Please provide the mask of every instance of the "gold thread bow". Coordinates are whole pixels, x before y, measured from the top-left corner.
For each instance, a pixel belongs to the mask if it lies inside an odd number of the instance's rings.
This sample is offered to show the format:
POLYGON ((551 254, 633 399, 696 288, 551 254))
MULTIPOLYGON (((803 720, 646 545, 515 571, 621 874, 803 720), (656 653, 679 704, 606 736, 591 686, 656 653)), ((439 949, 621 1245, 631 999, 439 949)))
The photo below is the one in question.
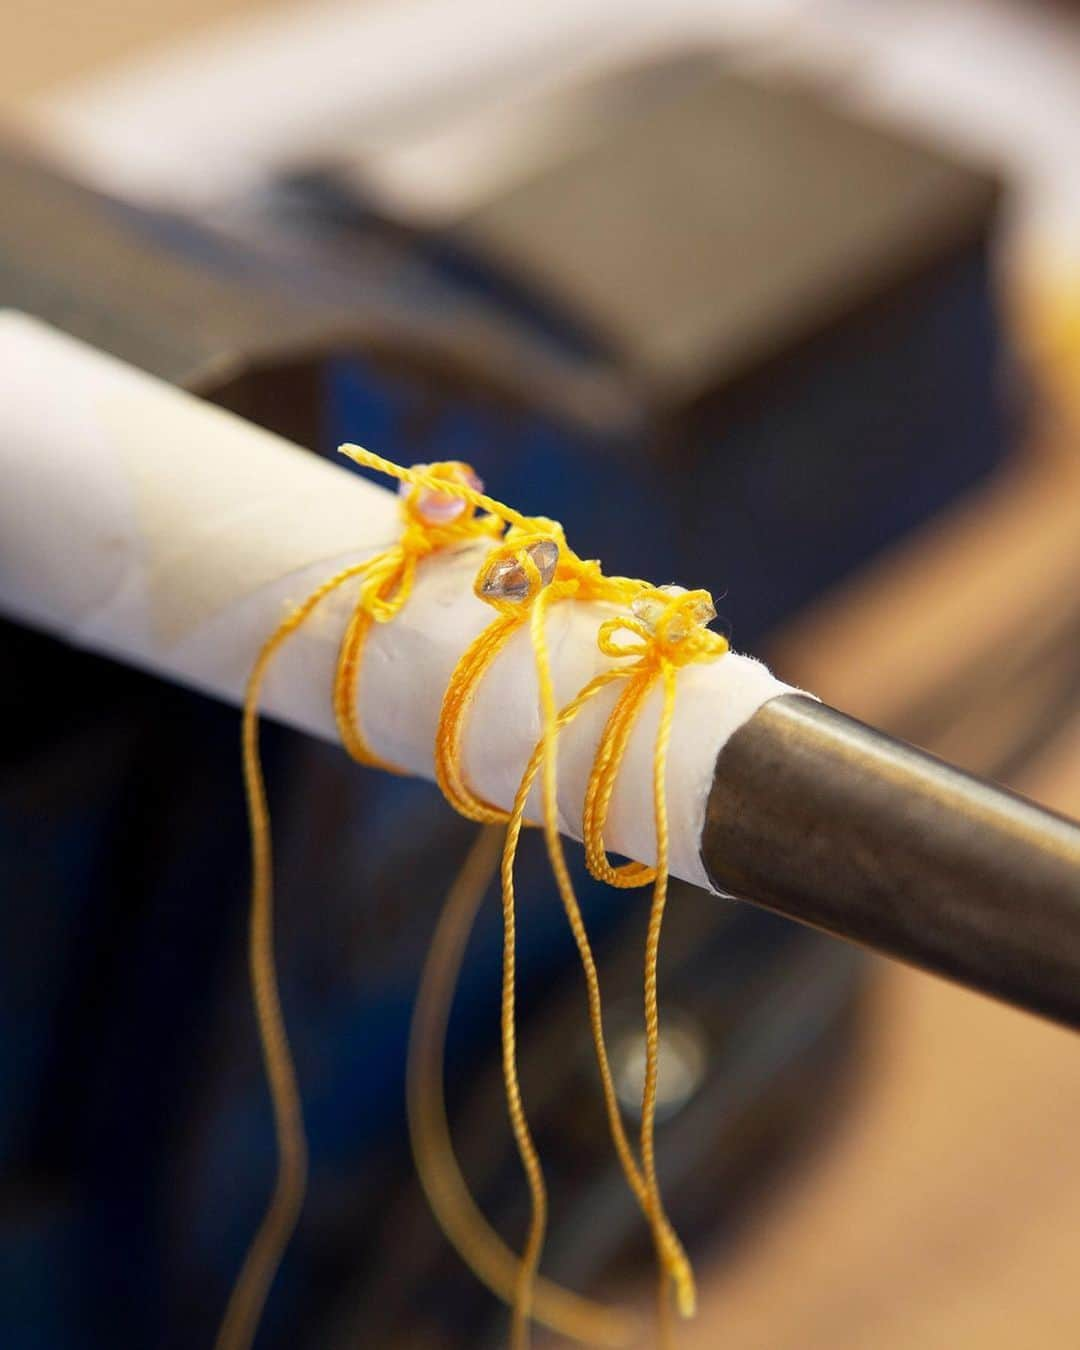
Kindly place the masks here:
POLYGON ((434 553, 482 538, 502 535, 503 521, 495 515, 477 515, 477 506, 454 495, 449 489, 464 485, 479 488, 479 481, 470 466, 456 460, 417 467, 413 472, 424 475, 406 483, 409 489, 400 502, 404 526, 400 541, 370 561, 340 651, 333 691, 333 706, 340 738, 347 752, 360 763, 399 772, 396 767, 381 760, 369 746, 359 724, 357 690, 363 652, 372 624, 389 622, 396 617, 411 594, 420 562, 434 553), (446 482, 448 491, 431 485, 446 482))
POLYGON ((348 565, 318 587, 282 621, 264 643, 254 663, 245 690, 242 723, 242 761, 251 837, 251 891, 249 929, 249 968, 258 1029, 270 1092, 278 1151, 278 1169, 273 1195, 234 1285, 217 1338, 217 1350, 246 1350, 253 1340, 269 1288, 300 1213, 307 1172, 307 1150, 298 1087, 281 1006, 274 951, 272 850, 269 812, 258 746, 258 709, 264 678, 276 653, 326 599, 351 580, 362 579, 357 601, 342 644, 333 689, 333 708, 344 746, 360 762, 398 771, 375 756, 362 735, 356 712, 356 689, 364 643, 372 622, 390 622, 410 596, 419 561, 435 552, 477 538, 500 535, 504 527, 500 516, 476 514, 484 504, 473 485, 478 482, 470 467, 459 462, 446 462, 398 472, 412 487, 401 503, 404 527, 400 541, 367 560, 348 565), (455 506, 463 492, 470 494, 459 512, 455 506))

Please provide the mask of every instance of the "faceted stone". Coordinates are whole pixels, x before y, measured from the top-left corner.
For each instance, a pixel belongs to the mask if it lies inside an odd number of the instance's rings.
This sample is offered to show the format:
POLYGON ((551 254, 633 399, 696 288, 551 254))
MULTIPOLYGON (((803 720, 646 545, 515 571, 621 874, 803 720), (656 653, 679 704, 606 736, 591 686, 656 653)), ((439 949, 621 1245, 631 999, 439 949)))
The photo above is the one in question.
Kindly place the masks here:
MULTIPOLYGON (((481 592, 484 596, 496 599, 515 601, 522 601, 529 597, 530 584, 529 576, 524 565, 518 556, 508 554, 491 564, 481 584, 481 592)), ((559 558, 559 549, 555 540, 540 540, 528 546, 526 551, 539 572, 542 587, 548 586, 553 579, 559 558)))
MULTIPOLYGON (((468 505, 462 498, 450 493, 421 487, 417 501, 417 513, 430 524, 437 525, 449 524, 461 517, 468 510, 468 505)), ((483 483, 471 469, 465 467, 454 472, 454 480, 478 492, 483 492, 483 483)), ((399 495, 408 496, 413 490, 413 485, 403 481, 399 486, 399 495)), ((419 471, 428 470, 428 465, 419 464, 412 467, 419 471)))
MULTIPOLYGON (((666 603, 656 591, 651 590, 642 593, 632 599, 630 608, 633 615, 651 631, 654 631, 666 607, 666 603)), ((664 586, 656 589, 663 594, 673 594, 679 589, 672 586, 664 586)))
MULTIPOLYGON (((660 586, 654 591, 646 592, 631 600, 631 612, 654 633, 669 604, 661 596, 673 599, 688 593, 686 588, 673 583, 660 586)), ((670 640, 679 641, 687 636, 692 624, 707 625, 716 618, 715 607, 710 600, 703 598, 696 602, 688 614, 673 621, 668 630, 670 640)))
POLYGON ((527 548, 527 552, 540 573, 541 583, 543 587, 549 586, 554 577, 559 558, 559 546, 554 540, 546 539, 535 542, 527 548))

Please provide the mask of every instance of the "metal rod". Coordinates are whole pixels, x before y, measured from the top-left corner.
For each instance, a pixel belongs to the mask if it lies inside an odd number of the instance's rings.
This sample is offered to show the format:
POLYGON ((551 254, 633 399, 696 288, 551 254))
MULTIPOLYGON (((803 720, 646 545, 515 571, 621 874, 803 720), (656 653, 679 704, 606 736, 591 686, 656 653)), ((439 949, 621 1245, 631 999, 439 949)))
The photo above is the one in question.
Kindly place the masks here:
POLYGON ((702 842, 702 858, 718 889, 1070 1026, 1080 1027, 1080 825, 966 773, 802 695, 786 695, 767 704, 731 738, 718 758, 702 842))

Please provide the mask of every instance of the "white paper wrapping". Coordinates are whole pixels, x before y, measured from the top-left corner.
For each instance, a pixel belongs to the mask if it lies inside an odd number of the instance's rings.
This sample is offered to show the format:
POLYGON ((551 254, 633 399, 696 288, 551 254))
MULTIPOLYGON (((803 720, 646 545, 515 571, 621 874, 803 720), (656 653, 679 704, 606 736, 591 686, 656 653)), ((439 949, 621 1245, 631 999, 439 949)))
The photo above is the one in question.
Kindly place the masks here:
MULTIPOLYGON (((237 703, 259 646, 289 608, 335 570, 393 543, 399 531, 397 496, 17 312, 0 312, 0 609, 26 622, 237 703)), ((418 775, 432 777, 433 741, 443 693, 457 659, 494 613, 472 595, 472 582, 486 550, 483 544, 423 563, 413 595, 393 623, 376 626, 368 640, 358 697, 365 735, 380 756, 418 775)), ((716 755, 731 734, 767 700, 788 690, 757 661, 732 655, 681 672, 669 763, 672 874, 708 887, 698 847, 716 755)), ((463 750, 467 778, 484 798, 508 807, 540 731, 536 679, 527 631, 511 640, 478 691, 463 750)), ((348 587, 332 597, 285 646, 266 678, 264 711, 316 735, 337 739, 330 699, 338 648, 356 591, 348 587)), ((656 689, 633 732, 611 806, 606 839, 611 850, 647 862, 656 858, 651 795, 652 752, 661 697, 656 689)), ((609 662, 596 647, 597 630, 610 608, 567 602, 552 607, 549 630, 554 679, 560 705, 609 662)), ((584 788, 603 722, 618 690, 599 695, 560 740, 559 799, 562 829, 579 838, 584 788)))

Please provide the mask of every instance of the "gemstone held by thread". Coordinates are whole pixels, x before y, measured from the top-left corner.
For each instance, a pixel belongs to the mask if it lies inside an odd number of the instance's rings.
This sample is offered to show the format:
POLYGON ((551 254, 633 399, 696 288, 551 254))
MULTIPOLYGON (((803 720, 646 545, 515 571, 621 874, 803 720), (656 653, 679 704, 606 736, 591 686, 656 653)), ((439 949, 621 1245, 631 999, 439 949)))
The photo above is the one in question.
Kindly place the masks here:
MULTIPOLYGON (((422 486, 417 493, 415 511, 428 523, 434 525, 450 524, 461 517, 468 510, 468 502, 450 491, 444 492, 422 486)), ((448 481, 457 482, 477 492, 483 492, 483 483, 468 465, 460 465, 455 468, 448 481)), ((414 491, 414 485, 408 482, 400 482, 398 491, 400 496, 407 497, 414 491)), ((430 465, 417 464, 412 467, 419 472, 429 471, 430 465)))
MULTIPOLYGON (((484 598, 519 602, 527 599, 530 593, 530 577, 519 554, 506 554, 491 563, 482 580, 480 590, 484 598)), ((525 550, 539 573, 541 587, 548 587, 554 577, 559 557, 559 547, 555 540, 538 540, 527 546, 525 550)))
MULTIPOLYGON (((689 593, 684 587, 671 583, 643 592, 631 601, 631 613, 651 631, 655 632, 671 601, 689 593)), ((716 618, 716 610, 711 600, 703 597, 690 608, 688 613, 675 617, 668 627, 667 635, 670 640, 680 641, 686 637, 694 625, 706 626, 716 618)))

